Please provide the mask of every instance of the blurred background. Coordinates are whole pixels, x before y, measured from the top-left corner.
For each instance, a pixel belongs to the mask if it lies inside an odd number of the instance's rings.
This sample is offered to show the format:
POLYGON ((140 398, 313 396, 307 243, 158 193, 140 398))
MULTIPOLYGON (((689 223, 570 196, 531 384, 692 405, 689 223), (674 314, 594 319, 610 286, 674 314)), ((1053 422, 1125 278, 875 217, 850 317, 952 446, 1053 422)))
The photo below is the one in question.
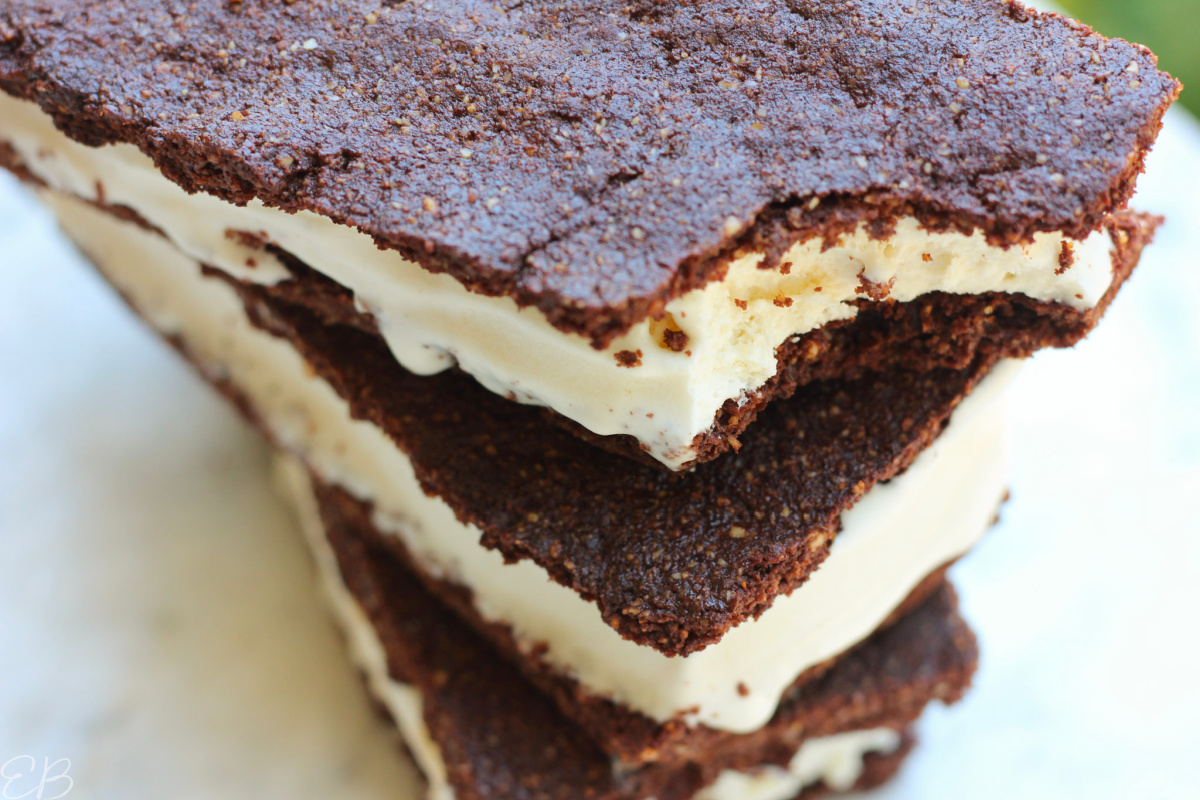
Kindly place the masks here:
POLYGON ((1182 96, 1182 103, 1194 112, 1200 111, 1200 0, 1058 0, 1059 4, 1073 17, 1087 23, 1104 35, 1119 37, 1145 45, 1158 55, 1163 68, 1184 82, 1187 89, 1182 96))

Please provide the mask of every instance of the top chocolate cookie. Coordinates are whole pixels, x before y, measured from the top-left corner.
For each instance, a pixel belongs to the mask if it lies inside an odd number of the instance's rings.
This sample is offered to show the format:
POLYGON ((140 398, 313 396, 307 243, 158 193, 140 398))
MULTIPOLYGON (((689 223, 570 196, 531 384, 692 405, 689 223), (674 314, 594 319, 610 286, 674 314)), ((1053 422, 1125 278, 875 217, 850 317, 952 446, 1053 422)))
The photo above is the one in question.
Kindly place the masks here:
POLYGON ((737 250, 851 230, 866 220, 880 237, 900 218, 914 218, 931 231, 980 229, 994 247, 1026 240, 1045 230, 1083 239, 1126 201, 1163 114, 1180 87, 1144 48, 1099 36, 1080 24, 997 0, 820 0, 649 2, 337 2, 114 0, 80 3, 10 0, 0 12, 0 88, 37 101, 69 135, 87 143, 134 142, 174 181, 240 203, 256 198, 286 210, 309 210, 360 229, 432 271, 448 272, 472 290, 536 306, 554 326, 605 344, 679 295, 720 276, 737 250))

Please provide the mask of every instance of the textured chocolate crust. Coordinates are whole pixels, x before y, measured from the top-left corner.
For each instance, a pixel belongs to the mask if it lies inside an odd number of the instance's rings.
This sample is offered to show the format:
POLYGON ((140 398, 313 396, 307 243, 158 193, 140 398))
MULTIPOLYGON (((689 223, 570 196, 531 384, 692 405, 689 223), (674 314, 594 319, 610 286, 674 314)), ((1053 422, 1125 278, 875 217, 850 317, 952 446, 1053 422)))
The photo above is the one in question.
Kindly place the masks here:
MULTIPOLYGON (((470 591, 458 584, 432 577, 415 563, 399 538, 378 532, 372 521, 372 507, 313 475, 312 480, 324 520, 351 529, 375 548, 386 550, 441 603, 452 610, 543 693, 555 700, 561 712, 619 762, 630 767, 657 761, 671 763, 702 759, 729 739, 730 733, 700 725, 692 726, 678 719, 662 724, 613 701, 591 694, 588 690, 541 659, 537 650, 528 653, 519 646, 508 625, 486 621, 479 615, 470 591)), ((755 737, 764 741, 784 734, 793 721, 794 708, 800 704, 806 685, 827 673, 846 653, 811 668, 797 678, 774 717, 755 737)), ((910 614, 944 586, 949 563, 927 576, 877 629, 874 639, 890 641, 889 636, 902 635, 882 632, 910 614)), ((965 626, 957 650, 968 653, 973 645, 965 626)), ((939 699, 949 703, 958 699, 958 694, 940 694, 935 690, 939 699)))
POLYGON ((914 215, 932 230, 983 230, 994 244, 1011 243, 1048 229, 1082 238, 1127 200, 1164 113, 1180 89, 1148 51, 1010 1, 768 0, 752 8, 726 0, 666 4, 607 0, 567 4, 535 0, 504 6, 483 0, 391 4, 374 1, 283 3, 272 0, 183 4, 167 0, 108 0, 71 4, 8 0, 0 14, 0 89, 37 101, 68 134, 88 144, 132 141, 182 186, 243 202, 254 196, 283 209, 308 209, 361 229, 432 270, 447 271, 473 290, 539 307, 554 325, 605 343, 679 294, 721 275, 731 253, 752 246, 775 256, 796 239, 839 234, 865 221, 881 236, 899 216, 914 215))
POLYGON ((678 476, 601 451, 545 421, 540 410, 504 400, 457 372, 419 378, 402 369, 379 339, 348 326, 330 326, 304 309, 275 301, 254 285, 240 283, 215 270, 207 270, 243 291, 250 318, 264 329, 288 339, 349 404, 354 415, 378 425, 406 452, 425 491, 443 499, 462 521, 479 526, 483 545, 498 550, 509 560, 531 558, 559 582, 597 604, 605 620, 626 637, 669 654, 687 654, 720 639, 728 628, 762 613, 779 594, 794 590, 826 556, 843 512, 877 482, 896 476, 940 433, 957 403, 995 363, 983 358, 962 371, 936 370, 921 374, 893 371, 860 381, 812 383, 790 399, 771 405, 743 438, 742 450, 678 476))
MULTIPOLYGON (((789 708, 788 723, 766 734, 727 735, 700 759, 676 764, 655 763, 635 770, 616 769, 607 755, 561 714, 557 708, 433 597, 386 551, 375 547, 344 518, 325 507, 323 519, 345 581, 370 618, 384 645, 393 678, 416 687, 422 696, 425 721, 439 747, 458 800, 633 798, 655 797, 659 800, 686 800, 726 769, 748 769, 764 763, 785 764, 805 738, 883 726, 904 729, 934 698, 957 698, 968 686, 977 658, 973 637, 957 614, 953 591, 947 586, 890 629, 895 635, 874 638, 811 685, 802 701, 789 708)), ((863 774, 868 781, 888 773, 886 758, 863 774)))

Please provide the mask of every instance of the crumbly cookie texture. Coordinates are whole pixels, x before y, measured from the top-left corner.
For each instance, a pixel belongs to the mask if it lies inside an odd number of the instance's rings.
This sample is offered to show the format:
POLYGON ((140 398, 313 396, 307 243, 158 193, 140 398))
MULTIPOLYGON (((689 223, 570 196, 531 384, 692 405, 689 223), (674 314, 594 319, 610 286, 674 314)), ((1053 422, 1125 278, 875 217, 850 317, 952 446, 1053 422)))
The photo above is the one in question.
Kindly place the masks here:
POLYGON ((749 246, 775 253, 798 238, 835 235, 868 220, 882 236, 898 216, 914 215, 931 229, 982 229, 995 245, 1016 242, 1048 229, 1083 238, 1129 197, 1144 157, 1179 86, 1144 48, 1104 37, 1058 16, 1037 14, 1012 1, 916 2, 775 0, 755 6, 715 0, 673 4, 605 0, 568 6, 539 0, 506 7, 482 0, 386 5, 360 0, 286 4, 269 0, 181 5, 165 0, 111 0, 66 6, 13 0, 0 13, 0 88, 38 102, 67 133, 87 143, 133 141, 182 186, 242 202, 254 197, 286 209, 307 209, 360 228, 432 270, 447 271, 474 290, 538 306, 557 327, 606 343, 684 291, 720 276, 730 254, 749 246))

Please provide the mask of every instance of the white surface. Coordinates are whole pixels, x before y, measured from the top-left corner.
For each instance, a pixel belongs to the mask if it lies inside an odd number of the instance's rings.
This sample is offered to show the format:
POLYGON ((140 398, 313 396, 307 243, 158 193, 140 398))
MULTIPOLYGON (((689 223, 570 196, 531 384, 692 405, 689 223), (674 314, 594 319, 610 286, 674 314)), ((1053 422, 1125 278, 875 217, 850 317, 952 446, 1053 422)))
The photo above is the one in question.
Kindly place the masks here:
MULTIPOLYGON (((5 555, 0 594, 0 764, 17 755, 71 759, 72 798, 404 798, 404 768, 386 727, 375 720, 318 600, 300 541, 271 491, 265 454, 252 435, 165 350, 134 323, 6 178, 0 178, 0 551, 5 555)), ((1015 495, 1002 524, 958 572, 966 611, 981 633, 984 659, 973 695, 950 712, 934 712, 923 727, 925 743, 884 798, 1194 798, 1200 715, 1196 634, 1200 596, 1200 137, 1196 124, 1175 112, 1143 179, 1140 206, 1170 214, 1170 223, 1099 331, 1073 353, 1043 353, 1026 369, 1017 386, 1015 495)), ((67 785, 60 780, 42 795, 52 798, 67 785)))
POLYGON ((912 219, 901 220, 888 241, 871 240, 862 229, 826 252, 817 239, 792 247, 782 259, 794 265, 788 274, 757 268, 763 254, 749 254, 732 263, 724 279, 671 301, 663 322, 647 320, 599 352, 585 338, 556 331, 536 309, 519 310, 513 300, 472 294, 450 276, 431 274, 393 251, 381 251, 371 237, 312 213, 288 214, 255 201, 241 208, 206 194, 189 195, 159 173, 150 159, 130 144, 90 149, 68 139, 36 105, 0 94, 0 139, 11 143, 27 167, 54 189, 94 200, 101 186, 106 202, 130 206, 165 233, 186 254, 248 280, 274 284, 289 273, 273 256, 244 247, 226 236, 229 230, 258 232, 354 292, 356 304, 371 311, 396 358, 413 373, 430 374, 457 364, 494 392, 552 408, 599 434, 631 433, 649 447, 648 453, 676 469, 693 460, 692 441, 712 426, 715 415, 728 399, 741 400, 777 373, 776 349, 792 335, 806 333, 831 321, 854 317, 861 276, 888 288, 896 299, 907 302, 926 292, 1016 291, 1081 307, 1093 307, 1111 284, 1110 236, 1103 230, 1074 245, 1075 263, 1060 275, 1061 234, 1039 234, 1031 245, 1006 249, 990 247, 981 234, 927 233, 912 219), (689 335, 686 352, 673 352, 662 341, 667 323, 689 335), (640 367, 622 368, 614 356, 623 351, 641 353, 640 367))
POLYGON ((409 553, 426 571, 469 588, 482 617, 510 626, 523 649, 544 648, 544 658, 591 690, 664 722, 682 714, 688 721, 745 734, 760 729, 775 712, 780 697, 802 672, 839 654, 868 636, 927 574, 967 552, 989 528, 1007 481, 1006 392, 1021 363, 1003 363, 956 409, 945 432, 898 478, 872 488, 843 518, 836 546, 802 590, 778 599, 765 613, 734 628, 720 641, 684 658, 673 658, 623 639, 605 623, 595 605, 555 582, 530 559, 507 566, 499 553, 480 546, 481 531, 459 521, 441 498, 425 495, 405 454, 373 423, 353 419, 347 403, 309 367, 289 343, 252 327, 236 292, 224 280, 202 277, 200 264, 177 250, 168 240, 71 197, 47 191, 41 193, 67 233, 159 332, 181 338, 207 373, 232 380, 277 442, 301 456, 324 479, 373 504, 376 526, 402 539, 409 553))

